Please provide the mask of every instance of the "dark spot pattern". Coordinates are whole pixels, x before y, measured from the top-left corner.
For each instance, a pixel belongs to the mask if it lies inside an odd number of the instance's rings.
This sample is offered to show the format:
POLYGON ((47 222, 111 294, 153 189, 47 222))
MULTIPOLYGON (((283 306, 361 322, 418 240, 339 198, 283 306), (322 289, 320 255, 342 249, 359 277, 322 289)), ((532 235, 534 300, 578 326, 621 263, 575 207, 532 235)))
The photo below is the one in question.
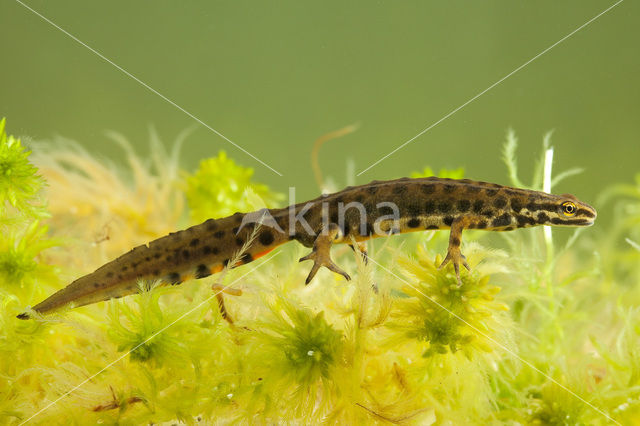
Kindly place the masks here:
POLYGON ((225 234, 224 230, 221 230, 216 232, 212 235, 216 238, 219 239, 223 238, 224 234, 225 234))
POLYGON ((517 215, 516 218, 519 227, 521 227, 532 226, 536 224, 536 220, 531 217, 523 215, 517 215))
POLYGON ((425 204, 424 210, 425 214, 429 215, 434 213, 436 209, 436 205, 434 201, 427 201, 425 204))
POLYGON ((432 194, 434 193, 436 188, 434 184, 422 184, 420 187, 423 193, 426 194, 432 194))
POLYGON ((451 244, 454 246, 459 246, 461 242, 459 238, 455 237, 454 236, 451 240, 451 244))
POLYGON ((167 276, 167 280, 170 285, 176 285, 181 284, 181 276, 180 274, 176 272, 172 272, 167 276))
POLYGON ((543 224, 548 222, 549 221, 549 217, 546 213, 542 212, 537 215, 537 219, 538 223, 543 224))
POLYGON ((107 272, 106 277, 108 278, 112 278, 114 274, 112 271, 108 271, 110 272, 107 272))
POLYGON ((519 200, 515 199, 511 199, 510 202, 511 209, 515 212, 518 213, 522 210, 523 207, 521 202, 519 200))
POLYGON ((184 249, 183 251, 182 249, 182 254, 185 259, 189 259, 190 258, 190 254, 189 250, 184 249))
POLYGON ((484 202, 481 200, 476 200, 473 204, 473 212, 476 213, 480 213, 482 210, 484 206, 484 202))
POLYGON ((469 200, 463 199, 464 200, 459 200, 457 203, 457 207, 460 212, 468 212, 471 207, 471 203, 469 200))
POLYGON ((195 238, 191 240, 189 244, 191 247, 195 247, 199 245, 200 242, 198 238, 195 238))
POLYGON ((236 237, 235 241, 237 246, 242 246, 244 244, 244 240, 242 238, 238 237, 236 237))
POLYGON ((452 204, 448 201, 443 201, 438 204, 438 210, 443 213, 448 213, 450 212, 452 208, 452 204))
POLYGON ((455 219, 451 216, 446 216, 443 220, 444 224, 448 226, 451 226, 454 220, 455 219))
POLYGON ((217 221, 214 219, 208 219, 205 223, 205 229, 208 231, 214 231, 218 226, 217 221))
POLYGON ((195 273, 195 278, 198 279, 204 278, 210 275, 211 275, 211 273, 210 269, 207 265, 203 264, 201 264, 197 266, 195 273))
POLYGON ((262 245, 267 246, 271 245, 274 241, 274 237, 273 233, 269 230, 265 230, 263 231, 262 231, 259 237, 259 241, 262 245))
POLYGON ((478 222, 477 225, 477 229, 483 229, 487 228, 488 224, 487 221, 481 220, 483 221, 478 222))
POLYGON ((509 214, 505 213, 495 218, 492 222, 492 227, 503 227, 507 226, 511 224, 511 217, 509 214))
POLYGON ((501 209, 505 207, 507 203, 506 199, 503 197, 497 197, 493 202, 494 207, 501 209))
POLYGON ((443 187, 444 192, 447 193, 451 193, 455 191, 457 186, 449 184, 445 184, 443 187))
POLYGON ((439 226, 437 225, 429 225, 425 228, 428 230, 435 230, 439 229, 439 226))
POLYGON ((487 188, 486 187, 485 192, 488 195, 486 196, 492 197, 498 194, 498 189, 491 188, 487 188))
POLYGON ((416 228, 420 226, 421 224, 421 222, 419 218, 413 217, 407 222, 407 226, 410 228, 416 228))

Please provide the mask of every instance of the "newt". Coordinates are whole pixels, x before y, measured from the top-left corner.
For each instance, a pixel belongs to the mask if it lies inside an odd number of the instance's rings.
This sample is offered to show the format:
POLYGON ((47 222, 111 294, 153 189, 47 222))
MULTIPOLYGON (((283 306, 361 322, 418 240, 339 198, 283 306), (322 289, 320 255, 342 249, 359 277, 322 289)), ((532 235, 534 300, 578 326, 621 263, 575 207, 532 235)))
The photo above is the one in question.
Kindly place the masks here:
MULTIPOLYGON (((591 226, 597 214, 594 208, 569 194, 558 195, 478 181, 428 177, 378 181, 348 188, 333 194, 324 195, 305 203, 299 203, 283 208, 236 214, 224 218, 210 219, 201 224, 173 233, 137 247, 100 267, 96 271, 81 277, 32 308, 41 315, 65 307, 76 307, 140 292, 139 282, 159 282, 165 285, 177 285, 191 278, 200 279, 229 268, 248 263, 264 255, 280 245, 293 239, 313 250, 299 261, 313 260, 313 265, 306 280, 307 285, 323 266, 349 280, 349 275, 331 260, 330 249, 334 244, 345 243, 367 255, 362 241, 377 237, 415 231, 450 229, 448 249, 440 269, 451 263, 460 286, 460 265, 470 269, 460 249, 463 229, 506 231, 540 225, 561 226, 591 226)), ((30 318, 29 312, 17 316, 22 319, 30 318)))

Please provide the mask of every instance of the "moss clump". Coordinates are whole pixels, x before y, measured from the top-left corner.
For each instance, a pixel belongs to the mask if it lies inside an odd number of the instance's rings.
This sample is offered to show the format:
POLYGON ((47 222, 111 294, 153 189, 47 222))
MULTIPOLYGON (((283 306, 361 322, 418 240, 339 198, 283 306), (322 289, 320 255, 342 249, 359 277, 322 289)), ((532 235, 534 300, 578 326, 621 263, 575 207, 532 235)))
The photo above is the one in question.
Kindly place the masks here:
POLYGON ((0 121, 0 217, 2 221, 8 220, 7 215, 14 214, 39 217, 45 215, 46 211, 38 202, 39 193, 44 185, 44 181, 37 173, 37 169, 29 160, 30 152, 23 147, 20 140, 11 135, 7 135, 5 129, 6 121, 3 117, 0 121), (12 213, 7 211, 8 207, 15 209, 12 213))
MULTIPOLYGON (((452 268, 437 269, 447 244, 447 233, 421 233, 369 242, 369 264, 344 245, 334 248, 334 259, 355 278, 347 283, 321 271, 311 286, 302 285, 308 269, 297 265, 303 251, 293 243, 244 267, 176 287, 158 288, 108 303, 99 303, 33 321, 17 321, 16 314, 74 279, 139 244, 203 219, 254 208, 245 190, 274 203, 278 195, 252 180, 252 171, 233 162, 224 154, 202 162, 198 171, 189 174, 179 169, 177 152, 167 156, 155 138, 151 163, 142 162, 125 141, 118 139, 128 154, 127 173, 106 166, 73 144, 57 143, 52 147, 38 146, 30 156, 17 139, 2 133, 0 150, 10 159, 3 176, 19 176, 18 180, 0 179, 2 199, 0 258, 0 423, 17 424, 28 420, 43 424, 141 424, 171 422, 303 423, 492 424, 608 424, 609 418, 630 425, 640 414, 640 326, 638 322, 640 253, 631 242, 640 242, 637 226, 640 209, 637 185, 618 186, 604 200, 626 215, 613 232, 589 232, 561 247, 538 228, 503 234, 506 252, 486 249, 501 243, 500 236, 480 245, 489 233, 466 231, 463 249, 473 272, 462 271, 463 286, 459 287, 452 268), (223 286, 231 286, 238 297, 225 296, 226 308, 235 321, 232 325, 221 316, 216 295, 223 286), (45 184, 39 174, 47 179, 49 219, 41 191, 45 184), (52 239, 63 237, 64 250, 52 248, 52 239)), ((510 177, 518 184, 515 135, 511 132, 504 152, 510 177)), ((539 189, 545 179, 540 160, 530 187, 539 189)), ((462 178, 462 170, 442 171, 440 176, 462 178)), ((432 169, 411 176, 434 175, 432 169)), ((543 148, 551 149, 548 137, 543 148)))
POLYGON ((464 168, 449 169, 443 168, 436 174, 431 167, 426 167, 420 172, 412 172, 410 176, 412 178, 416 178, 436 176, 441 178, 462 179, 464 176, 464 168))
POLYGON ((478 266, 477 262, 486 255, 478 246, 472 245, 467 249, 470 261, 475 262, 473 274, 463 273, 463 285, 459 287, 455 275, 447 270, 438 270, 437 266, 441 263, 441 257, 431 260, 423 246, 417 248, 417 262, 408 258, 401 258, 398 263, 403 267, 408 278, 402 289, 403 298, 399 299, 392 314, 395 321, 390 322, 388 326, 401 331, 409 338, 416 339, 427 343, 423 356, 428 357, 438 354, 454 353, 461 349, 467 357, 472 357, 478 350, 490 352, 496 345, 492 337, 511 327, 510 321, 499 313, 508 310, 507 304, 495 300, 495 295, 500 291, 499 287, 489 284, 490 275, 482 275, 483 267, 478 266))
POLYGON ((267 186, 252 181, 253 169, 240 166, 227 156, 225 151, 220 151, 218 156, 202 160, 197 171, 192 174, 185 174, 185 180, 186 184, 185 193, 190 209, 191 218, 195 222, 201 222, 211 217, 223 217, 239 211, 247 211, 252 210, 252 206, 246 197, 245 191, 250 188, 257 196, 262 198, 267 205, 271 207, 282 198, 280 194, 274 193, 267 186))
POLYGON ((283 376, 289 376, 294 383, 306 387, 320 380, 331 379, 332 371, 342 362, 343 350, 342 333, 331 326, 324 317, 324 312, 313 314, 310 310, 296 308, 281 299, 277 304, 278 310, 274 305, 274 323, 265 324, 265 331, 262 336, 265 343, 278 350, 280 360, 270 360, 278 364, 281 369, 277 374, 283 376))
POLYGON ((176 336, 176 330, 183 326, 183 324, 177 324, 175 329, 168 330, 175 322, 175 313, 164 313, 159 304, 159 297, 167 292, 163 288, 155 291, 144 292, 142 296, 137 298, 138 310, 129 305, 121 302, 111 304, 110 325, 108 332, 110 338, 117 346, 117 351, 129 353, 131 361, 148 362, 161 367, 166 361, 178 362, 180 360, 185 361, 186 357, 183 341, 176 336))
POLYGON ((41 191, 45 184, 44 179, 38 175, 38 169, 29 161, 30 153, 22 145, 20 139, 5 133, 5 118, 0 121, 0 232, 3 236, 0 240, 0 288, 21 298, 31 294, 34 280, 43 277, 51 268, 42 261, 42 251, 56 244, 47 238, 47 226, 41 225, 40 219, 49 216, 41 196, 41 191))

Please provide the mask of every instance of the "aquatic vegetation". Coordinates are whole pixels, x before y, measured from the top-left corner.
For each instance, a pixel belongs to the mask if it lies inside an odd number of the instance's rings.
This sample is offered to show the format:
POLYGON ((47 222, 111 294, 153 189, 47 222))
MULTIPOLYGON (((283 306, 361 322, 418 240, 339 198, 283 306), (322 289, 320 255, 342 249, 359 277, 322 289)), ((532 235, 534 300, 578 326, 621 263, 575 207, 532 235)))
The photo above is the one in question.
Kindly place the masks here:
POLYGON ((461 179, 464 177, 464 168, 448 169, 444 168, 440 169, 438 173, 435 173, 433 169, 427 166, 420 172, 412 172, 409 177, 414 178, 435 176, 442 178, 461 179))
MULTIPOLYGON (((424 341, 429 344, 421 356, 430 357, 439 354, 456 353, 459 349, 469 358, 479 351, 484 352, 491 352, 496 346, 494 338, 507 332, 511 325, 509 319, 500 314, 508 309, 507 305, 495 300, 495 295, 500 291, 499 287, 489 284, 490 275, 483 275, 486 265, 479 265, 480 260, 489 254, 486 250, 475 244, 467 247, 468 256, 474 272, 463 276, 463 285, 459 287, 455 277, 451 272, 437 269, 442 260, 439 256, 435 259, 430 258, 423 246, 417 247, 417 259, 402 258, 398 261, 412 284, 408 284, 403 287, 403 294, 407 297, 399 298, 392 314, 393 321, 389 321, 388 327, 404 332, 405 337, 424 341)), ((505 340, 502 345, 508 344, 505 340)))
POLYGON ((20 140, 11 135, 7 135, 5 129, 6 121, 4 117, 0 121, 0 217, 4 221, 9 220, 12 214, 36 217, 45 215, 46 211, 37 201, 38 194, 44 185, 44 180, 38 175, 36 167, 29 161, 30 151, 25 150, 20 140), (7 210, 12 207, 12 211, 7 210))
MULTIPOLYGON (((252 264, 174 287, 144 288, 141 294, 22 322, 14 317, 30 304, 136 245, 204 219, 253 208, 260 197, 270 206, 281 200, 276 192, 253 180, 252 172, 221 153, 190 173, 180 168, 178 146, 169 154, 152 133, 153 158, 145 163, 121 136, 112 135, 127 153, 128 169, 105 165, 75 144, 60 140, 54 145, 35 144, 30 155, 17 139, 0 132, 0 193, 3 205, 0 218, 0 424, 19 424, 27 420, 37 424, 135 424, 169 422, 309 423, 492 424, 610 424, 608 417, 629 425, 640 415, 640 289, 639 244, 640 185, 615 185, 601 200, 626 215, 624 221, 576 235, 558 232, 553 238, 541 228, 494 235, 466 230, 464 251, 473 270, 462 270, 462 287, 450 268, 438 269, 447 241, 446 233, 428 232, 377 240, 369 245, 369 263, 346 247, 335 247, 333 254, 354 278, 350 282, 323 270, 311 286, 303 286, 307 270, 297 264, 305 249, 288 244, 252 264), (228 318, 222 316, 218 296, 223 296, 228 318)), ((551 176, 548 135, 529 188, 542 189, 578 172, 577 168, 551 176)), ((504 154, 511 182, 525 187, 518 175, 516 134, 509 132, 504 154)), ((439 171, 443 177, 462 177, 463 169, 439 171)), ((411 176, 434 174, 430 168, 411 176)))
POLYGON ((245 190, 249 188, 268 205, 272 207, 282 196, 269 190, 266 185, 252 182, 253 169, 239 166, 232 159, 228 158, 225 151, 220 151, 216 157, 206 159, 201 161, 198 170, 192 174, 186 174, 185 179, 186 183, 185 194, 189 205, 191 218, 196 224, 214 216, 222 217, 230 215, 238 211, 251 211, 253 206, 245 198, 245 190))

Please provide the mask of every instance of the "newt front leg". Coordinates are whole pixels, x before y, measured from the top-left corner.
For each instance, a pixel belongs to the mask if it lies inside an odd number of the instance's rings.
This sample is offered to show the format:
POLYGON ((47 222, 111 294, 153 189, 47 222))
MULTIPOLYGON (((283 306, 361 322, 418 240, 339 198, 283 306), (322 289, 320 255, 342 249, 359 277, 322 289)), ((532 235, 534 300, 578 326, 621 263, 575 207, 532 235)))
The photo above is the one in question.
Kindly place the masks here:
POLYGON ((332 223, 328 225, 328 229, 323 229, 316 238, 313 245, 312 252, 299 260, 300 262, 308 260, 313 260, 314 264, 304 284, 309 284, 310 282, 316 274, 320 267, 325 266, 330 270, 343 276, 345 279, 350 280, 350 276, 333 262, 330 255, 330 250, 333 243, 342 239, 342 233, 338 225, 332 223))
POLYGON ((465 257, 461 252, 460 248, 463 229, 473 222, 469 217, 460 217, 455 219, 451 225, 450 235, 447 255, 438 268, 440 270, 444 268, 450 261, 453 264, 459 287, 462 285, 459 266, 460 262, 470 272, 470 268, 465 257))

